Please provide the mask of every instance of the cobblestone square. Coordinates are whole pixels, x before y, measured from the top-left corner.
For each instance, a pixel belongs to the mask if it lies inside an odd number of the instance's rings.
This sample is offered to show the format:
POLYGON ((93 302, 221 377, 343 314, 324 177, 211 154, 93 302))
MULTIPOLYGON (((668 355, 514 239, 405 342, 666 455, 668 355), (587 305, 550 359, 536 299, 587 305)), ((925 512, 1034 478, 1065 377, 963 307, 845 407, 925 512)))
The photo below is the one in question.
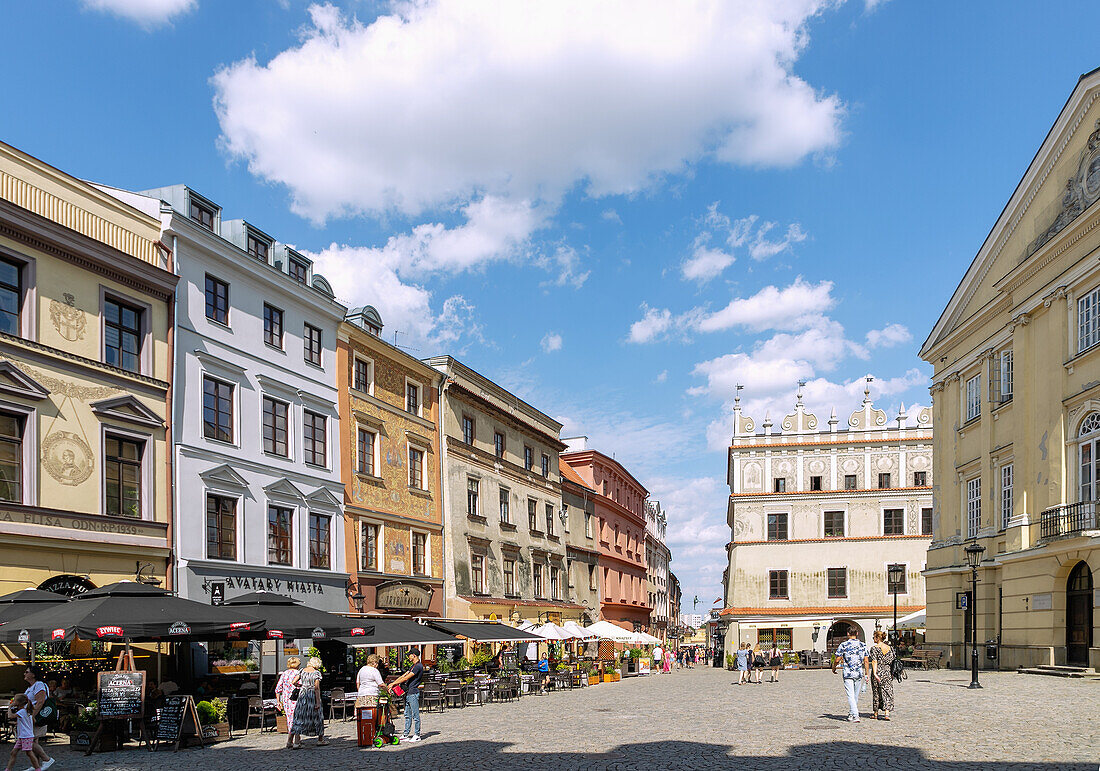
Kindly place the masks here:
POLYGON ((735 686, 736 674, 710 668, 699 668, 541 696, 526 696, 517 702, 422 713, 424 741, 376 750, 356 748, 353 721, 330 723, 331 746, 284 750, 285 735, 252 732, 246 737, 205 748, 153 753, 134 749, 86 758, 57 743, 52 748, 59 771, 163 771, 190 767, 211 771, 369 768, 518 769, 848 769, 852 768, 966 770, 1078 769, 1094 771, 1100 763, 1100 682, 1000 673, 982 673, 983 690, 968 691, 969 673, 957 670, 909 673, 909 679, 896 687, 897 711, 890 722, 869 720, 870 693, 862 696, 863 720, 858 724, 845 723, 846 707, 839 676, 826 670, 784 671, 780 682, 735 686))

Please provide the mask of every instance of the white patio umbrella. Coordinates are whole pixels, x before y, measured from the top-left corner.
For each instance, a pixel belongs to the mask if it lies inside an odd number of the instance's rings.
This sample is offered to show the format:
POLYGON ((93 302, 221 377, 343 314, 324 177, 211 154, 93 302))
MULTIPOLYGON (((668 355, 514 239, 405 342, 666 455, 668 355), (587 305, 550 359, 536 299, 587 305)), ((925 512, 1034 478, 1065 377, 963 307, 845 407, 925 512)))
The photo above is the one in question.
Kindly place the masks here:
POLYGON ((633 643, 635 634, 607 621, 598 621, 584 629, 602 639, 611 640, 615 642, 624 643, 633 643))
POLYGON ((899 630, 920 629, 926 626, 926 610, 921 610, 910 614, 902 618, 898 619, 897 627, 899 630))
POLYGON ((541 626, 537 627, 532 631, 550 640, 560 641, 564 640, 571 639, 572 635, 566 630, 550 622, 546 622, 541 626))
POLYGON ((584 640, 591 640, 598 639, 598 635, 590 632, 576 622, 569 619, 561 626, 572 634, 575 639, 584 640))

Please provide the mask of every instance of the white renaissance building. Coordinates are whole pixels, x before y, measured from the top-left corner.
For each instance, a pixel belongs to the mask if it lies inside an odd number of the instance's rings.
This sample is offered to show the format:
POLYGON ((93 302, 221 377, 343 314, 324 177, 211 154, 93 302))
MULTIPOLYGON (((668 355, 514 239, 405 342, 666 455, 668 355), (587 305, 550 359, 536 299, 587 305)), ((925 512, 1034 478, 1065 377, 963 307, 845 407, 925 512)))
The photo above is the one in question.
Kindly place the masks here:
POLYGON ((650 617, 650 633, 663 639, 667 639, 670 618, 669 583, 671 552, 666 543, 667 519, 659 501, 646 501, 646 522, 645 541, 649 602, 652 609, 650 617))

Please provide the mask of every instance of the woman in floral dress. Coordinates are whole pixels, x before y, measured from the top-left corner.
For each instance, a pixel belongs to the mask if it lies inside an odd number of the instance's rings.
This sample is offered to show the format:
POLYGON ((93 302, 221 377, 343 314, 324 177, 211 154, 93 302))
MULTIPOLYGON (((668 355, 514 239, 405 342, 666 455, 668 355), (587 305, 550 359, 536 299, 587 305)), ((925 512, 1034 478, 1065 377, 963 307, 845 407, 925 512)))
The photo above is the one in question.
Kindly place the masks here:
POLYGON ((295 706, 296 702, 290 698, 294 687, 293 683, 299 674, 300 659, 296 657, 289 657, 286 662, 287 669, 280 674, 275 689, 275 694, 279 710, 286 716, 288 736, 287 748, 292 748, 290 729, 293 725, 295 706))
POLYGON ((309 658, 307 667, 299 673, 294 683, 299 689, 299 695, 294 711, 294 720, 289 732, 295 749, 302 747, 301 735, 316 735, 318 739, 317 744, 323 746, 328 744, 324 736, 324 725, 320 687, 322 662, 318 657, 309 658))
POLYGON ((891 667, 895 658, 894 650, 886 641, 886 632, 876 631, 873 638, 875 643, 869 648, 869 657, 871 668, 872 705, 874 718, 889 721, 891 712, 894 708, 893 682, 891 667), (880 718, 878 712, 884 711, 884 716, 880 718))

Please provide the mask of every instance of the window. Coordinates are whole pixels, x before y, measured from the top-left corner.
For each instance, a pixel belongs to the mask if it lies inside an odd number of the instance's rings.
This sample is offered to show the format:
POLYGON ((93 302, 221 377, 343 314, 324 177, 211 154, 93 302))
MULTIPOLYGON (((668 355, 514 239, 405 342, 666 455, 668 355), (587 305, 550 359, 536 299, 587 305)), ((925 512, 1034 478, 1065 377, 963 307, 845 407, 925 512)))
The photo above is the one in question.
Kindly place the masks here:
POLYGON ((21 334, 22 276, 22 268, 20 264, 4 258, 0 258, 0 332, 16 335, 21 334))
POLYGON ((1082 352, 1100 342, 1100 286, 1078 300, 1078 352, 1082 352))
POLYGON ((23 432, 26 420, 23 416, 6 412, 0 412, 0 500, 8 502, 23 503, 23 432))
POLYGON ((765 649, 769 649, 773 646, 781 650, 793 650, 792 639, 792 629, 758 629, 758 643, 765 649))
POLYGON ((353 368, 353 388, 363 393, 370 393, 371 373, 371 363, 363 359, 355 358, 353 368))
POLYGON ((773 481, 773 491, 776 493, 782 493, 786 492, 786 478, 775 478, 773 481))
POLYGON ((883 513, 883 535, 904 535, 904 509, 886 509, 883 513))
POLYGON ((981 514, 981 481, 980 477, 976 477, 967 481, 966 485, 967 507, 967 537, 971 538, 976 537, 980 526, 981 514))
POLYGON ((499 513, 501 523, 510 524, 509 499, 510 492, 507 488, 501 487, 499 490, 499 513))
POLYGON ((1092 502, 1095 489, 1094 485, 1100 474, 1100 425, 1100 413, 1093 412, 1084 418, 1078 431, 1078 435, 1082 440, 1079 445, 1080 461, 1079 496, 1079 502, 1092 502))
POLYGON ((846 474, 844 477, 844 490, 853 490, 857 489, 858 482, 857 475, 853 474, 846 474))
POLYGON ((214 231, 214 225, 215 213, 214 209, 203 204, 193 199, 190 199, 189 214, 189 218, 200 226, 212 232, 214 231))
POLYGON ((537 509, 537 501, 533 499, 528 499, 529 529, 534 532, 538 532, 537 509))
POLYGON ((933 509, 930 507, 926 507, 921 509, 921 535, 933 535, 933 509))
POLYGON ((539 564, 534 564, 532 567, 533 585, 533 593, 535 597, 540 598, 543 596, 543 565, 539 564))
POLYGON ((549 567, 550 581, 550 598, 553 600, 558 600, 560 596, 559 592, 560 582, 560 570, 554 566, 549 567))
POLYGON ((484 594, 484 556, 476 554, 471 556, 471 581, 473 594, 484 594))
POLYGON ((289 405, 266 396, 262 398, 263 410, 263 444, 265 453, 288 457, 288 417, 289 405))
POLYGON ((554 535, 554 505, 548 502, 545 506, 545 514, 546 528, 545 532, 549 535, 554 535))
POLYGON ((593 538, 593 516, 590 512, 585 512, 584 518, 585 526, 585 536, 588 538, 593 538))
POLYGON ((541 473, 543 477, 549 477, 550 461, 550 457, 546 454, 541 454, 541 473))
POLYGON ((589 589, 592 591, 596 591, 598 587, 597 586, 597 577, 596 566, 592 565, 588 565, 589 581, 589 589))
POLYGON ((229 295, 229 287, 227 283, 207 274, 205 278, 205 314, 208 319, 228 327, 229 295))
POLYGON ((423 466, 424 452, 418 449, 409 448, 409 487, 424 490, 424 485, 423 466))
POLYGON ((261 261, 267 263, 270 246, 267 241, 260 239, 249 233, 246 240, 246 252, 261 261))
POLYGON ((515 559, 503 559, 503 588, 505 596, 515 596, 515 559))
POLYGON ((215 495, 207 495, 206 517, 207 531, 207 558, 214 559, 235 560, 237 556, 236 549, 236 499, 215 495))
POLYGON ((878 485, 879 489, 889 489, 891 486, 891 473, 880 473, 878 476, 878 485))
POLYGON ((104 299, 104 360, 106 364, 132 372, 141 372, 140 362, 142 331, 142 310, 112 299, 104 299))
POLYGON ((308 264, 300 260, 290 257, 288 265, 288 273, 291 278, 303 285, 308 283, 309 268, 308 264))
POLYGON ((1011 400, 1013 395, 1013 350, 1006 350, 1001 353, 999 363, 1000 402, 1006 402, 1011 400))
POLYGON ((974 376, 966 381, 965 385, 966 409, 966 420, 968 421, 979 417, 980 413, 980 401, 981 397, 980 388, 980 376, 974 376))
POLYGON ((533 451, 531 447, 525 445, 524 450, 524 468, 529 471, 533 469, 533 451))
POLYGON ((767 515, 767 540, 772 541, 788 540, 788 513, 772 513, 767 515))
POLYGON ((306 410, 303 414, 303 438, 304 460, 307 464, 324 467, 327 461, 327 439, 326 420, 325 416, 306 410))
POLYGON ((359 473, 374 476, 376 475, 375 466, 375 446, 376 436, 374 432, 360 427, 357 432, 357 468, 359 473))
POLYGON ((473 517, 479 516, 478 511, 479 485, 479 480, 472 478, 468 478, 467 483, 467 512, 468 516, 473 517))
POLYGON ((608 495, 608 483, 607 481, 603 481, 602 486, 602 493, 606 498, 608 495))
POLYGON ((105 513, 110 516, 140 518, 142 514, 141 507, 141 495, 142 459, 145 446, 144 442, 121 438, 107 435, 105 445, 106 454, 105 471, 105 513))
POLYGON ((406 404, 405 409, 409 414, 420 415, 420 386, 414 383, 406 382, 406 404))
POLYGON ((474 419, 468 416, 464 415, 462 417, 462 428, 463 442, 469 445, 473 445, 475 437, 474 419))
POLYGON ((494 448, 496 457, 503 458, 505 449, 505 438, 503 434, 499 432, 494 432, 494 448))
POLYGON ((1001 528, 1006 529, 1012 516, 1013 502, 1013 464, 1007 464, 1001 467, 1001 528))
POLYGON ((774 570, 769 572, 769 599, 788 599, 788 570, 774 570))
POLYGON ((268 345, 281 350, 283 347, 283 311, 266 303, 264 305, 264 342, 268 345))
POLYGON ((892 594, 907 594, 907 584, 906 565, 902 564, 892 564, 887 566, 887 593, 892 594), (902 568, 901 576, 900 580, 896 584, 890 580, 890 569, 897 567, 902 568))
POLYGON ((923 471, 914 472, 914 487, 927 487, 927 472, 923 471))
POLYGON ((827 568, 827 584, 828 598, 847 598, 847 569, 843 567, 838 568, 827 568))
POLYGON ((824 511, 824 537, 844 537, 845 533, 845 511, 824 511))
POLYGON ((311 512, 309 516, 309 567, 316 569, 330 569, 330 543, 331 517, 327 515, 316 514, 311 512))
POLYGON ((268 506, 268 527, 267 532, 268 560, 269 564, 288 565, 292 564, 292 509, 279 506, 268 506))
POLYGON ((810 481, 810 491, 822 491, 822 476, 811 476, 810 481))
POLYGON ((412 532, 412 553, 413 573, 417 575, 427 575, 427 537, 426 533, 412 532))
POLYGON ((204 376, 203 381, 203 430, 205 438, 231 443, 233 442, 233 385, 204 376))
POLYGON ((322 366, 322 330, 305 322, 303 336, 304 358, 306 362, 319 367, 322 366))
POLYGON ((372 523, 363 523, 361 540, 362 570, 380 570, 378 559, 379 555, 380 533, 380 525, 372 523))

